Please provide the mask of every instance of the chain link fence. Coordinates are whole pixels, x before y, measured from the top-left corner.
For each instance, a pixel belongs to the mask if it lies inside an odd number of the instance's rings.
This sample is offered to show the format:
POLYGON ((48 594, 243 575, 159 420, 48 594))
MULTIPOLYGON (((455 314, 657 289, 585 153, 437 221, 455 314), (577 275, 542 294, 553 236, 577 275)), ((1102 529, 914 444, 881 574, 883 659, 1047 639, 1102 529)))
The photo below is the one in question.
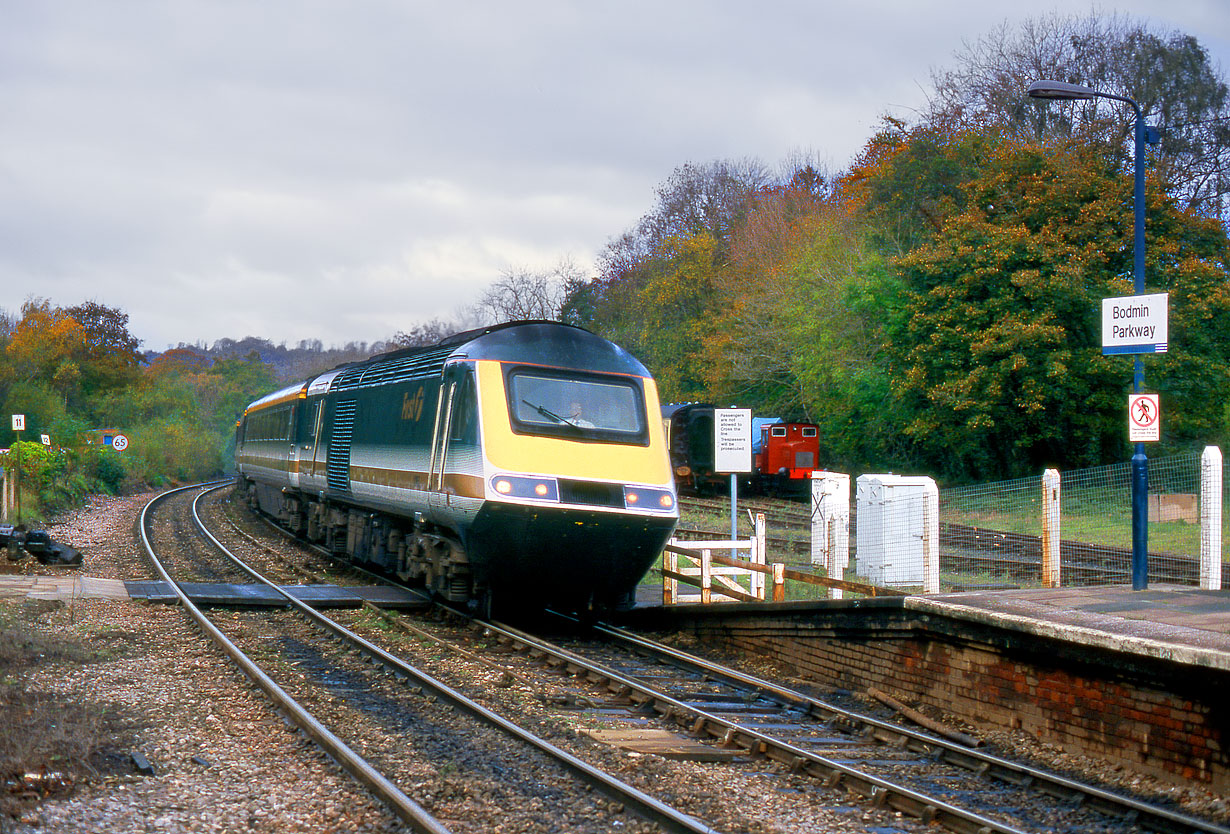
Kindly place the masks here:
MULTIPOLYGON (((945 591, 1041 586, 1044 548, 1044 489, 1041 477, 940 490, 940 582, 945 591)), ((1132 548, 1130 463, 1060 472, 1058 556, 1062 586, 1130 583, 1132 548)), ((1201 453, 1192 453, 1150 460, 1148 471, 1148 581, 1196 586, 1200 581, 1200 525, 1201 453)), ((1230 491, 1223 482, 1222 541, 1227 541, 1225 504, 1230 491)), ((1223 570, 1223 588, 1230 576, 1223 570)))

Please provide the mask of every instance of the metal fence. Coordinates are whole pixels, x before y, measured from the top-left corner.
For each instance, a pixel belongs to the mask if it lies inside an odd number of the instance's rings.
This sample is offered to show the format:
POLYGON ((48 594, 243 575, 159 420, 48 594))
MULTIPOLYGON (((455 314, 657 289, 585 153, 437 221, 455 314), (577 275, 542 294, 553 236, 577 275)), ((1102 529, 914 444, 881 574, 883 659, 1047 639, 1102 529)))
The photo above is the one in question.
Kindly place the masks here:
MULTIPOLYGON (((1041 476, 940 491, 940 558, 941 586, 946 589, 1041 586, 1044 549, 1043 509, 1044 491, 1041 476)), ((1132 549, 1130 463, 1060 473, 1058 559, 1063 586, 1130 583, 1132 549)), ((1149 460, 1148 581, 1194 585, 1200 584, 1201 527, 1200 522, 1201 452, 1149 460)), ((1230 493, 1223 469, 1221 541, 1227 541, 1225 504, 1230 493)), ((1223 572, 1223 587, 1230 576, 1223 572)))

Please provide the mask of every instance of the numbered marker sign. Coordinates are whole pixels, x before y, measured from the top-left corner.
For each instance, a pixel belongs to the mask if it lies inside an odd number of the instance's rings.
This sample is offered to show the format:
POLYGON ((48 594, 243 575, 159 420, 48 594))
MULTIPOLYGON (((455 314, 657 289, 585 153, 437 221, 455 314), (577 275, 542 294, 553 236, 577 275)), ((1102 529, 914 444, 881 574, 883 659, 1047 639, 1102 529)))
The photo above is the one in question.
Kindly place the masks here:
POLYGON ((21 431, 25 430, 25 414, 14 414, 12 417, 12 431, 21 431))
POLYGON ((1160 441, 1160 409, 1159 398, 1157 394, 1131 394, 1129 398, 1128 410, 1129 434, 1129 442, 1155 442, 1160 441))
POLYGON ((123 434, 116 434, 112 440, 111 446, 116 451, 124 451, 127 447, 129 443, 128 439, 123 434))
POLYGON ((42 434, 41 439, 42 445, 50 447, 51 445, 51 440, 49 434, 42 434))

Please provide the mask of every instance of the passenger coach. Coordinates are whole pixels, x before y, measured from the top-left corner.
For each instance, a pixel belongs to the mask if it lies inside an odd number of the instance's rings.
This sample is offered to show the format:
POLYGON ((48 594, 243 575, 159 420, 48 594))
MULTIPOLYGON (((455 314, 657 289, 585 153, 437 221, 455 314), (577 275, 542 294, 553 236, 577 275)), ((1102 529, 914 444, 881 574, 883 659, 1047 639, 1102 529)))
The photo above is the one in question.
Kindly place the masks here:
POLYGON ((250 403, 237 427, 236 460, 241 489, 253 505, 298 534, 354 562, 382 568, 408 580, 420 580, 445 598, 508 605, 554 603, 574 608, 625 605, 675 526, 679 514, 654 382, 642 364, 619 347, 585 330, 550 322, 517 322, 460 334, 431 347, 400 350, 336 369, 250 403))

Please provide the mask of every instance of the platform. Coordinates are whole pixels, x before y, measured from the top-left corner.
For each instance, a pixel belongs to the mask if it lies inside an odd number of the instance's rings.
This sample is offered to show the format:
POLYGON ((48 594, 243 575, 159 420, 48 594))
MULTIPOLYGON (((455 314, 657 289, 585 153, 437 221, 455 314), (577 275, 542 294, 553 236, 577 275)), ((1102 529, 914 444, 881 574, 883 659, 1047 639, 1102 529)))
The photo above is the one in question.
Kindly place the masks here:
POLYGON ((1096 586, 1072 588, 987 591, 908 597, 904 603, 907 609, 1075 643, 1095 648, 1125 652, 1191 665, 1211 667, 1230 671, 1230 591, 1200 590, 1189 586, 1153 585, 1145 590, 1136 591, 1127 586, 1096 586))
MULTIPOLYGON (((843 610, 899 606, 908 611, 1069 642, 1091 648, 1117 651, 1180 663, 1230 671, 1230 591, 1202 590, 1188 586, 1154 584, 1146 590, 1136 591, 1129 586, 1096 586, 1049 589, 1015 589, 867 599, 824 600, 811 603, 719 603, 704 607, 716 614, 722 611, 743 616, 755 611, 789 610, 796 616, 803 610, 811 610, 818 616, 831 615, 843 610)), ((638 587, 637 608, 668 612, 661 606, 661 590, 655 586, 638 587)), ((694 612, 702 606, 690 604, 672 607, 694 612)))
MULTIPOLYGON (((144 600, 155 603, 174 604, 179 600, 168 583, 159 581, 125 581, 76 576, 20 575, 0 575, 0 599, 57 600, 66 602, 76 599, 144 600)), ((426 606, 428 602, 422 597, 392 586, 342 586, 320 584, 279 586, 295 598, 315 608, 355 608, 367 602, 389 609, 410 610, 426 606)), ((200 606, 268 607, 286 605, 285 599, 268 587, 256 584, 205 583, 182 583, 181 587, 193 602, 200 606)))

